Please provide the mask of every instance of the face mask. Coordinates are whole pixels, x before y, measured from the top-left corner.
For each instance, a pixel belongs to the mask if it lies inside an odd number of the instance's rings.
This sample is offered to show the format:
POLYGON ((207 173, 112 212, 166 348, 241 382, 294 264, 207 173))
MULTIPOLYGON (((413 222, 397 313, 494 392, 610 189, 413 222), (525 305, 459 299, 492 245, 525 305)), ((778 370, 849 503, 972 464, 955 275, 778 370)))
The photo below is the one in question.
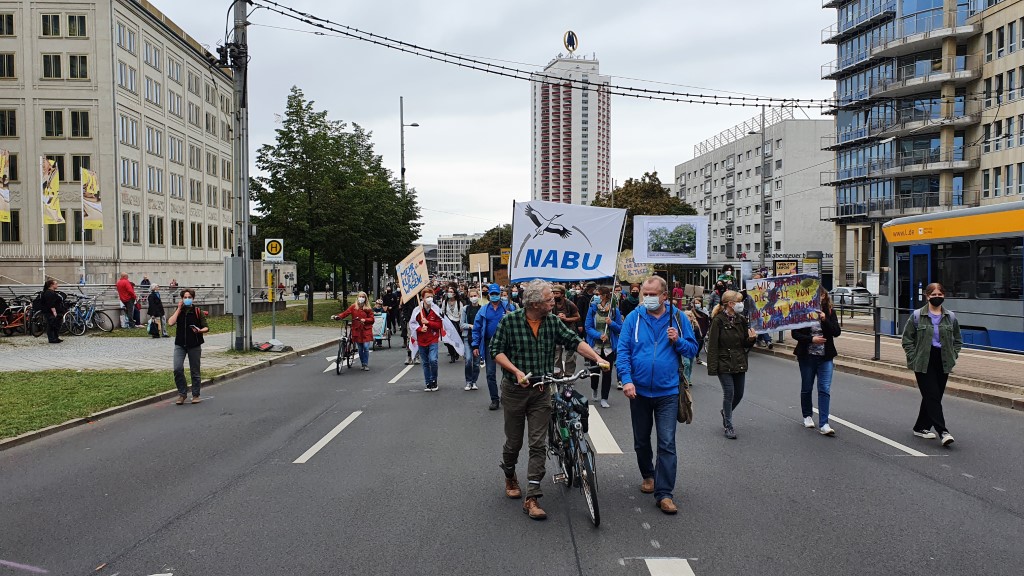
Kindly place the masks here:
POLYGON ((365 303, 366 299, 365 297, 358 297, 357 300, 359 304, 361 304, 365 303))
POLYGON ((478 303, 479 299, 478 297, 474 296, 473 296, 469 298, 471 304, 475 305, 478 303))
POLYGON ((431 297, 426 297, 428 298, 424 298, 424 305, 428 308, 432 306, 433 302, 433 298, 431 297))
POLYGON ((940 307, 944 301, 944 297, 939 296, 941 297, 933 297, 929 298, 929 304, 930 304, 934 307, 940 307))
POLYGON ((645 308, 649 311, 653 311, 658 310, 661 306, 660 300, 658 296, 644 296, 643 300, 643 304, 645 308))
POLYGON ((512 297, 518 297, 518 292, 512 292, 512 297))
POLYGON ((192 306, 193 302, 193 299, 191 298, 184 298, 183 301, 183 305, 186 306, 192 306))
POLYGON ((508 297, 501 297, 500 300, 504 303, 508 303, 508 297))
POLYGON ((631 299, 636 300, 639 298, 639 292, 631 292, 631 296, 630 294, 631 299))
POLYGON ((456 295, 452 292, 448 292, 447 295, 448 298, 452 298, 456 295))
POLYGON ((499 295, 495 294, 491 294, 488 299, 492 302, 498 302, 500 299, 499 295))
POLYGON ((737 313, 743 313, 744 309, 744 304, 741 302, 737 302, 734 307, 734 311, 737 313))

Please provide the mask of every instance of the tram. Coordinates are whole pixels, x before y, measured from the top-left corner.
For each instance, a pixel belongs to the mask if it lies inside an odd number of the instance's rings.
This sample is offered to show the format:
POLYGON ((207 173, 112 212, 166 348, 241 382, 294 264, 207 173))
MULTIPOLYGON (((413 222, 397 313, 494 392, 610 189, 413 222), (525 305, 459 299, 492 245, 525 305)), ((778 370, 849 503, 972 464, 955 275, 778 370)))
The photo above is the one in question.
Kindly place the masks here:
POLYGON ((945 288, 945 307, 954 312, 961 326, 965 346, 987 349, 1024 351, 1024 200, 1006 203, 898 218, 883 225, 885 260, 881 268, 878 299, 881 310, 881 332, 900 335, 913 310, 926 305, 924 289, 930 282, 940 282, 945 288))

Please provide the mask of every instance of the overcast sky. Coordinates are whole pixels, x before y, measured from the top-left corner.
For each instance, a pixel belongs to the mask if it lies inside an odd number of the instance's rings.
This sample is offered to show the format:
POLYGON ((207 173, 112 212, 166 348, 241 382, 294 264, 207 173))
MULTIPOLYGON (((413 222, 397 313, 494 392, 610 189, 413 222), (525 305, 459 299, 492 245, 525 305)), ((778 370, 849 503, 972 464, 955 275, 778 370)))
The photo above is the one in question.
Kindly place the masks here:
MULTIPOLYGON (((523 63, 520 68, 536 72, 563 51, 562 36, 569 28, 579 35, 579 54, 597 55, 601 71, 617 84, 684 91, 727 91, 787 98, 830 98, 835 84, 820 80, 820 66, 835 58, 834 50, 820 44, 820 30, 834 22, 835 10, 822 10, 817 0, 707 2, 703 0, 647 0, 643 2, 532 0, 485 2, 465 0, 375 0, 371 2, 277 0, 329 20, 426 47, 461 54, 523 63)), ((308 25, 258 9, 249 17, 251 150, 274 140, 275 114, 282 113, 289 90, 294 84, 334 119, 357 123, 372 132, 376 151, 397 177, 399 170, 399 96, 405 96, 405 122, 421 124, 406 130, 407 185, 418 189, 423 223, 421 242, 434 243, 439 234, 480 232, 511 220, 511 201, 530 199, 531 104, 529 83, 445 64, 363 42, 279 29, 311 29, 308 25)), ((672 181, 673 167, 693 157, 693 145, 759 113, 757 109, 656 102, 614 96, 611 105, 611 174, 619 182, 656 169, 664 182, 672 181)), ((211 48, 223 40, 224 15, 231 0, 150 0, 195 39, 211 48)))

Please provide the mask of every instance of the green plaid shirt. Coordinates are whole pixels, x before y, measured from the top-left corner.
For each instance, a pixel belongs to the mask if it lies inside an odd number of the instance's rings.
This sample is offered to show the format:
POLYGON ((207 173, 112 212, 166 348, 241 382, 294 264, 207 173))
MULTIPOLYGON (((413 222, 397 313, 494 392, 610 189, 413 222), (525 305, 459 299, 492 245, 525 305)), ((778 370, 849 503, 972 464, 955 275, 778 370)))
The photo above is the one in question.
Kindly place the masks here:
MULTIPOLYGON (((554 366, 555 345, 563 346, 567 351, 574 352, 582 340, 556 316, 549 314, 542 320, 536 337, 526 320, 524 308, 504 315, 487 350, 492 358, 503 352, 520 371, 537 376, 551 373, 554 366)), ((503 369, 502 373, 514 380, 514 375, 503 369)))

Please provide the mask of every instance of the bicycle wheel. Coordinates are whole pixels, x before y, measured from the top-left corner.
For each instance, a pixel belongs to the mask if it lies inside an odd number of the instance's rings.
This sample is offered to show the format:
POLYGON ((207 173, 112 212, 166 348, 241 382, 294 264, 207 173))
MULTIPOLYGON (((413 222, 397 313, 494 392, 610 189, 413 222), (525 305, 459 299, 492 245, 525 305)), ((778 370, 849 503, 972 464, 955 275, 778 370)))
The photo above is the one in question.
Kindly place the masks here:
POLYGON ((104 311, 96 311, 93 316, 92 319, 93 324, 100 330, 104 332, 112 332, 114 325, 110 317, 104 311))
POLYGON ((558 415, 553 412, 552 417, 549 421, 549 440, 551 448, 551 452, 554 456, 556 461, 556 471, 565 477, 564 483, 566 487, 572 487, 574 478, 574 468, 572 465, 572 460, 569 455, 569 443, 563 440, 559 431, 558 415))
POLYGON ((590 516, 594 525, 599 527, 600 521, 600 517, 597 493, 598 493, 595 455, 593 448, 588 439, 581 437, 581 443, 578 452, 578 463, 580 478, 580 486, 587 504, 590 516))
POLYGON ((347 368, 351 368, 353 363, 353 358, 357 353, 357 346, 353 341, 349 340, 347 345, 345 357, 346 365, 347 368))
POLYGON ((47 319, 42 311, 38 311, 32 314, 29 326, 31 335, 36 338, 47 331, 47 319))
POLYGON ((80 318, 75 316, 72 323, 71 328, 71 333, 76 336, 84 335, 86 331, 87 327, 84 318, 80 318))
POLYGON ((346 340, 344 337, 340 339, 339 344, 337 355, 335 363, 336 367, 336 376, 341 374, 343 359, 343 355, 346 345, 346 340))
POLYGON ((71 332, 74 322, 74 313, 69 311, 63 315, 60 330, 60 335, 65 335, 71 332))

